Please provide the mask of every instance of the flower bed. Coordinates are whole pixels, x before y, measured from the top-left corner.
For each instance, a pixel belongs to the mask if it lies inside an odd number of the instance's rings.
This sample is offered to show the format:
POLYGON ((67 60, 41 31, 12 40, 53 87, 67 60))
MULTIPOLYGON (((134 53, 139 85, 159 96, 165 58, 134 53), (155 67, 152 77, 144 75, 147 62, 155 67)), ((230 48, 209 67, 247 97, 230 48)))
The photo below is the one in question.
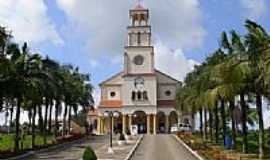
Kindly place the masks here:
POLYGON ((193 135, 188 135, 178 134, 179 139, 180 138, 189 146, 194 150, 196 151, 207 160, 245 160, 243 159, 252 160, 257 160, 257 155, 255 154, 243 154, 230 150, 226 150, 222 147, 217 145, 215 145, 209 142, 204 142, 199 136, 193 135))

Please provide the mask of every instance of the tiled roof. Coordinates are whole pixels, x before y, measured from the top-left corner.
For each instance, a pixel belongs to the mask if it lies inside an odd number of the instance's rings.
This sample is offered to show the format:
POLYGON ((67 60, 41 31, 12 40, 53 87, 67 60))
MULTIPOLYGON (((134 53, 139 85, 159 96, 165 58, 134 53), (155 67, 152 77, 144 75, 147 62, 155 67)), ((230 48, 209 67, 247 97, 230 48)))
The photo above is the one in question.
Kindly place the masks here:
POLYGON ((122 106, 122 101, 120 100, 104 100, 100 102, 100 106, 98 107, 105 108, 121 108, 122 106))
POLYGON ((175 101, 173 100, 158 100, 157 103, 158 107, 175 107, 176 105, 175 101))

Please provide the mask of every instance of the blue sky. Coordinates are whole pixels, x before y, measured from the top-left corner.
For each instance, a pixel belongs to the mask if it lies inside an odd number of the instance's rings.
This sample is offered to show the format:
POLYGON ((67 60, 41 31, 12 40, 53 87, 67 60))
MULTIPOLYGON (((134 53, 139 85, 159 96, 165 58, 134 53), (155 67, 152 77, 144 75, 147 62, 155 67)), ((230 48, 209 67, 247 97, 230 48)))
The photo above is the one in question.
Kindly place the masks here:
MULTIPOLYGON (((33 52, 40 52, 43 56, 47 55, 57 60, 62 63, 70 63, 79 67, 81 71, 92 75, 92 82, 96 87, 95 97, 98 101, 99 93, 97 84, 122 69, 122 61, 123 49, 126 38, 126 27, 129 23, 128 10, 136 5, 136 0, 57 0, 0 0, 0 25, 6 26, 12 30, 16 41, 20 43, 24 41, 29 42, 33 52)), ((156 67, 165 72, 180 80, 184 78, 186 73, 192 70, 194 65, 203 61, 206 56, 218 48, 219 44, 220 35, 222 31, 229 31, 234 29, 243 34, 245 31, 243 26, 245 19, 249 18, 264 26, 268 31, 270 27, 270 16, 269 9, 270 5, 268 0, 145 0, 141 3, 146 7, 150 9, 151 17, 151 23, 153 27, 153 44, 155 47, 156 67)))
MULTIPOLYGON (((117 71, 121 70, 122 64, 123 45, 126 38, 125 30, 128 23, 128 10, 136 5, 136 1, 116 0, 118 1, 108 2, 104 0, 52 0, 48 1, 42 0, 29 0, 25 4, 26 0, 11 0, 0 5, 5 10, 0 12, 0 24, 8 27, 13 31, 16 41, 20 42, 27 41, 31 44, 33 51, 37 51, 44 55, 48 55, 63 63, 71 63, 80 67, 82 71, 92 74, 92 80, 95 85, 117 71), (16 19, 25 19, 25 22, 16 25, 16 19), (27 36, 27 32, 34 32, 35 36, 27 36), (109 43, 103 44, 103 38, 110 40, 109 43), (34 22, 39 19, 46 19, 45 22, 34 22), (108 34, 98 38, 103 31, 108 34), (11 6, 24 9, 15 9, 15 13, 11 6), (35 26, 33 31, 27 26, 35 26), (32 11, 25 11, 33 8, 39 8, 32 11), (47 34, 43 40, 35 37, 42 37, 47 34), (111 34, 110 30, 116 33, 117 34, 111 34), (124 19, 114 21, 113 19, 124 19), (36 14, 38 16, 28 16, 36 14), (39 29, 41 28, 51 28, 49 29, 39 29), (103 27, 98 26, 103 25, 103 27)), ((267 29, 269 28, 269 3, 265 0, 228 0, 224 1, 216 0, 172 0, 164 1, 142 0, 145 7, 150 8, 151 18, 155 19, 152 24, 154 29, 154 35, 153 45, 159 48, 165 49, 170 52, 165 55, 176 54, 175 51, 184 56, 186 61, 191 60, 198 62, 202 62, 207 55, 217 49, 221 32, 234 29, 244 34, 244 29, 243 25, 246 18, 250 18, 257 21, 267 29), (163 24, 164 17, 168 18, 163 24), (166 31, 167 30, 172 30, 172 32, 166 31)), ((183 79, 186 71, 182 74, 175 74, 177 79, 183 79)), ((157 64, 158 67, 162 67, 157 64)))

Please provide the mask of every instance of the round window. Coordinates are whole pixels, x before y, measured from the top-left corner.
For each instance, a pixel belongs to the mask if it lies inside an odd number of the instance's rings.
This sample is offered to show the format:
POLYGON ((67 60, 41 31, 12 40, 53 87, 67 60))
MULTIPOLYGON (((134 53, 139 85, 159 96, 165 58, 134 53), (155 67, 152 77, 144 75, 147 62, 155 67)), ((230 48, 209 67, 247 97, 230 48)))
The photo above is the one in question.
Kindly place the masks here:
POLYGON ((168 89, 165 93, 166 96, 170 96, 171 95, 171 91, 169 90, 168 89))
POLYGON ((135 56, 134 60, 133 60, 136 65, 142 65, 144 61, 144 60, 143 56, 139 55, 135 56))
POLYGON ((115 97, 116 93, 114 92, 110 92, 110 96, 113 97, 115 97))

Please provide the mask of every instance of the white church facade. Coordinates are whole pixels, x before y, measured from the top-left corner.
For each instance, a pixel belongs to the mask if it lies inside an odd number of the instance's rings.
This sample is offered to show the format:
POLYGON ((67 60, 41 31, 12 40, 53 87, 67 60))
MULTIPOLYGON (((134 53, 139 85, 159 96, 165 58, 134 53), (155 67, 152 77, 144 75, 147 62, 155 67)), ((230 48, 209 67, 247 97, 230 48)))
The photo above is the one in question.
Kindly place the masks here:
POLYGON ((103 115, 107 113, 116 113, 117 117, 112 117, 112 128, 114 132, 123 132, 132 131, 133 128, 136 128, 138 133, 156 134, 157 133, 166 133, 170 131, 170 127, 180 122, 191 123, 191 116, 188 114, 179 113, 176 109, 176 104, 175 99, 177 87, 182 83, 157 69, 155 67, 154 55, 155 57, 154 48, 151 42, 151 27, 149 23, 149 10, 139 4, 129 12, 130 18, 130 24, 127 28, 128 39, 124 51, 124 69, 115 75, 100 83, 101 95, 101 99, 97 111, 97 132, 100 134, 106 134, 109 130, 109 118, 103 115))

